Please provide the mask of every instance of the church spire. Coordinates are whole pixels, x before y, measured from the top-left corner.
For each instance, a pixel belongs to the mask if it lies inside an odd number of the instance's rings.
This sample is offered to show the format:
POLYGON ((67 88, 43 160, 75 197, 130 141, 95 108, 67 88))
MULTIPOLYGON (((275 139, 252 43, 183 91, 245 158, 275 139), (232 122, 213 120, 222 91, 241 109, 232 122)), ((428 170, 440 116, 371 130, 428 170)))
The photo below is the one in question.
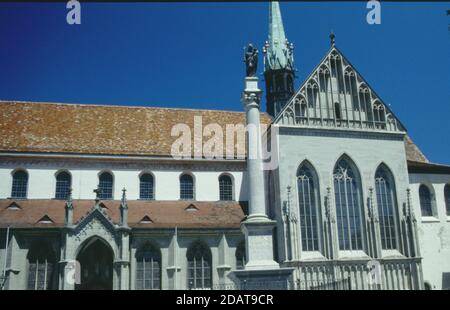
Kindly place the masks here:
POLYGON ((293 44, 289 43, 286 38, 279 4, 276 0, 270 3, 269 12, 269 31, 268 38, 263 49, 264 55, 264 73, 266 84, 266 96, 267 112, 271 115, 275 117, 293 94, 294 90, 293 82, 295 75, 293 52, 293 44))
POLYGON ((270 3, 269 12, 269 30, 268 39, 263 50, 265 54, 265 70, 289 69, 293 70, 293 44, 290 44, 286 38, 280 8, 278 1, 274 1, 270 3))

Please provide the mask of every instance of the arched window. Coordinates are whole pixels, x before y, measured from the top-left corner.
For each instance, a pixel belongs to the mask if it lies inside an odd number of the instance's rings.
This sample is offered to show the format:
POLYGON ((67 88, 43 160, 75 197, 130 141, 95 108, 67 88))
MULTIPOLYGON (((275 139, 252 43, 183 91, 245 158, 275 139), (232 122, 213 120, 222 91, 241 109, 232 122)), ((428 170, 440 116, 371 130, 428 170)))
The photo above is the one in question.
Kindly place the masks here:
POLYGON ((193 200, 194 198, 194 183, 193 178, 191 175, 187 174, 183 174, 180 178, 180 199, 185 200, 193 200))
POLYGON ((448 184, 446 184, 444 188, 444 193, 446 208, 446 212, 447 216, 450 216, 450 185, 448 184))
POLYGON ((298 199, 299 203, 300 222, 302 249, 304 251, 319 251, 320 221, 321 223, 320 214, 320 209, 318 201, 319 196, 317 192, 318 191, 316 174, 312 171, 314 170, 306 162, 299 167, 297 174, 298 199))
POLYGON ((432 205, 431 194, 429 188, 425 185, 421 184, 419 188, 419 194, 420 204, 422 216, 433 216, 433 210, 432 205))
POLYGON ((211 288, 212 282, 212 266, 211 253, 209 248, 204 244, 196 241, 193 245, 191 245, 187 252, 188 272, 188 285, 189 289, 200 289, 211 288))
POLYGON ((53 251, 48 244, 34 244, 30 249, 27 257, 28 261, 28 271, 27 290, 45 290, 54 288, 52 282, 54 269, 56 260, 53 251))
POLYGON ((363 234, 362 229, 363 224, 362 213, 363 207, 360 189, 360 184, 354 169, 346 159, 340 159, 336 165, 333 173, 335 197, 337 224, 339 243, 339 248, 342 250, 363 250, 362 237, 363 234))
POLYGON ((113 177, 111 173, 107 172, 103 172, 99 177, 99 186, 98 186, 100 190, 99 198, 102 199, 113 199, 113 177))
POLYGON ((220 200, 223 201, 229 201, 233 200, 233 186, 231 177, 228 175, 221 175, 219 178, 219 182, 220 200))
POLYGON ((136 280, 135 284, 137 290, 154 290, 161 289, 161 255, 159 249, 149 244, 147 244, 137 251, 136 256, 136 280))
POLYGON ((241 241, 238 245, 236 249, 235 255, 236 259, 236 269, 239 270, 244 269, 246 262, 246 256, 245 241, 241 241))
POLYGON ((145 173, 140 176, 140 199, 145 200, 153 200, 154 198, 154 181, 153 176, 149 173, 145 173))
POLYGON ((59 173, 58 173, 56 177, 56 185, 55 198, 58 199, 63 199, 63 200, 67 199, 71 188, 71 176, 68 172, 64 171, 59 173))
POLYGON ((395 184, 391 173, 385 166, 381 166, 376 170, 375 180, 376 198, 378 214, 379 218, 382 249, 397 249, 397 237, 396 212, 397 208, 395 194, 395 184))
POLYGON ((11 198, 16 198, 23 199, 27 198, 28 177, 28 175, 26 171, 20 170, 16 171, 13 175, 11 198))

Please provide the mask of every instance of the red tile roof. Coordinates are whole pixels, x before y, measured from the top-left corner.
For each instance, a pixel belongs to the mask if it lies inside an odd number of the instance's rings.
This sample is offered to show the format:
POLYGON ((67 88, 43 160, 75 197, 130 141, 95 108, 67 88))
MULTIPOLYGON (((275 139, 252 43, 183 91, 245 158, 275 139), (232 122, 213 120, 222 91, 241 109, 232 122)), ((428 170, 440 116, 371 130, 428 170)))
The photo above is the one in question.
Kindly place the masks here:
MULTIPOLYGON (((245 203, 231 202, 200 202, 178 201, 149 201, 129 200, 128 205, 129 210, 128 225, 133 228, 172 228, 176 227, 183 228, 239 228, 241 222, 245 217, 244 213, 245 203), (142 219, 147 216, 151 219, 151 223, 141 223, 142 219), (198 209, 194 211, 186 210, 192 204, 198 209)), ((16 228, 29 228, 36 227, 45 228, 64 227, 65 202, 61 200, 45 199, 23 200, 1 199, 0 204, 0 227, 6 227, 10 225, 16 228), (47 216, 53 223, 39 223, 40 219, 47 216), (15 202, 19 209, 8 207, 15 202)), ((78 222, 91 211, 95 204, 95 200, 73 200, 74 212, 74 224, 78 222)), ((115 225, 120 222, 119 200, 106 200, 102 202, 106 208, 106 213, 115 225)))
MULTIPOLYGON (((172 127, 177 124, 185 124, 190 127, 193 141, 194 135, 194 117, 201 116, 203 126, 210 124, 218 124, 223 128, 225 145, 226 125, 246 124, 244 112, 235 112, 211 110, 178 109, 147 107, 90 105, 0 101, 0 151, 59 153, 129 155, 170 156, 173 142, 177 140, 179 136, 171 136, 172 127)), ((245 150, 245 140, 240 142, 235 135, 235 149, 233 153, 240 156, 246 156, 238 150, 245 150)), ((262 122, 268 124, 270 120, 268 114, 262 112, 261 117, 262 122)), ((245 138, 245 130, 239 130, 240 134, 245 138)))

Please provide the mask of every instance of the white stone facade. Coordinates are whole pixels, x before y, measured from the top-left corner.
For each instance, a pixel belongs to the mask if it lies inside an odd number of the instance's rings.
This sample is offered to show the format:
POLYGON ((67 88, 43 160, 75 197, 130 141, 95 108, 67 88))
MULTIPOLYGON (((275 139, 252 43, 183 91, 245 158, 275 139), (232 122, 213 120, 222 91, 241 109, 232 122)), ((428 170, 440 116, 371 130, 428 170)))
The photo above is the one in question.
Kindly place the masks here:
POLYGON ((418 216, 418 228, 421 253, 423 258, 424 280, 429 289, 450 289, 450 216, 446 211, 446 205, 444 193, 444 186, 450 183, 450 174, 415 173, 409 175, 410 185, 413 202, 417 216, 421 214, 419 195, 419 186, 423 184, 427 185, 432 191, 433 216, 418 216))

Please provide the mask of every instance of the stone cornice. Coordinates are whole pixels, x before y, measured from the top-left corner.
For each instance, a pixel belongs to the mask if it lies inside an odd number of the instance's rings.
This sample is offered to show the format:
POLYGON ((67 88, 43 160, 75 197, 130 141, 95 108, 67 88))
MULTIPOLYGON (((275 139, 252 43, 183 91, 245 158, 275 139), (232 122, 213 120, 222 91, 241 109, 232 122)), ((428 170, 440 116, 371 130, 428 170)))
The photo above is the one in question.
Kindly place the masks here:
POLYGON ((17 166, 26 166, 27 168, 35 166, 42 168, 58 169, 63 168, 67 169, 80 168, 79 169, 103 166, 107 165, 109 169, 125 169, 148 170, 167 170, 212 171, 244 171, 246 166, 246 162, 242 160, 218 161, 195 160, 187 161, 178 160, 167 161, 163 160, 159 161, 133 161, 105 159, 98 158, 94 159, 90 159, 65 157, 49 158, 44 156, 28 157, 24 153, 24 156, 12 156, 0 153, 0 158, 2 166, 10 166, 13 168, 17 166))
POLYGON ((331 137, 341 137, 352 138, 384 140, 403 141, 406 132, 397 132, 375 131, 358 130, 354 130, 347 128, 344 129, 319 127, 317 128, 293 126, 278 125, 279 129, 279 134, 284 135, 299 135, 331 137))

